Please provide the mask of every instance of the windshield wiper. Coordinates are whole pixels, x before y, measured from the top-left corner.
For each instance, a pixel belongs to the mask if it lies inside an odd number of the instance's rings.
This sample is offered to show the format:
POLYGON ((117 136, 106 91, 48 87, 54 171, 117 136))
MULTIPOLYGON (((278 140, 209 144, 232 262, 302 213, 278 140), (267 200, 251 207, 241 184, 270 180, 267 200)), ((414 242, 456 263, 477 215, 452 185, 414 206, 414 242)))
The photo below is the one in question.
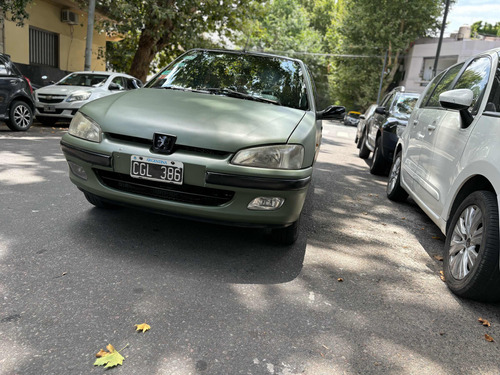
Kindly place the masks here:
POLYGON ((170 85, 171 86, 167 86, 157 87, 159 88, 169 90, 178 90, 188 92, 204 93, 207 94, 210 92, 206 90, 188 88, 180 86, 170 85))
POLYGON ((225 95, 231 97, 239 98, 256 101, 268 103, 277 105, 281 104, 277 101, 256 96, 254 96, 250 94, 244 93, 234 90, 227 88, 205 88, 202 90, 215 94, 220 94, 225 95))

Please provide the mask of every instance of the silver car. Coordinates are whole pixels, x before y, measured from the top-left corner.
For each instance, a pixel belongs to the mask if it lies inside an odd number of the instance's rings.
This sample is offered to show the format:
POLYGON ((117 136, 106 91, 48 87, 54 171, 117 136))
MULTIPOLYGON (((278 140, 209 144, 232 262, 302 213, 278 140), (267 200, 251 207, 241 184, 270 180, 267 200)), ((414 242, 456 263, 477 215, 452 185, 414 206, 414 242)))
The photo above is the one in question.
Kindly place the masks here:
POLYGON ((35 114, 38 121, 45 125, 52 125, 61 120, 70 121, 81 106, 96 99, 116 93, 139 88, 143 85, 141 81, 134 77, 126 74, 105 72, 74 72, 65 77, 57 83, 43 87, 35 91, 35 114))

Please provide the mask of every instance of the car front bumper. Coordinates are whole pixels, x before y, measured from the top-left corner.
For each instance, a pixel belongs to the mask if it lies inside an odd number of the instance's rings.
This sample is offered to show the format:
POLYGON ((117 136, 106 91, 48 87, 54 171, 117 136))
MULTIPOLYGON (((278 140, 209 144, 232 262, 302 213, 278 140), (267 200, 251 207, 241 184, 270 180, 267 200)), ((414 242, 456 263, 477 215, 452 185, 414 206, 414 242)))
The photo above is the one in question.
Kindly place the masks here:
POLYGON ((87 141, 65 134, 61 141, 62 150, 70 166, 70 180, 81 190, 94 194, 107 201, 121 205, 143 209, 169 215, 238 226, 265 227, 280 227, 289 225, 298 220, 306 197, 312 173, 312 167, 299 170, 275 170, 237 166, 228 163, 232 155, 201 155, 195 152, 178 151, 171 155, 161 155, 151 152, 149 147, 107 137, 99 144, 87 141), (181 162, 184 166, 184 176, 182 185, 136 179, 130 176, 131 155, 139 155, 181 162), (284 203, 280 208, 272 210, 252 210, 247 208, 249 203, 257 197, 275 197, 284 199, 284 203), (71 163, 84 169, 86 179, 81 178, 73 171, 71 163))
POLYGON ((83 101, 67 102, 65 101, 58 103, 51 104, 47 103, 43 103, 39 101, 35 101, 35 116, 41 117, 45 117, 67 119, 72 119, 76 113, 87 101, 83 101))

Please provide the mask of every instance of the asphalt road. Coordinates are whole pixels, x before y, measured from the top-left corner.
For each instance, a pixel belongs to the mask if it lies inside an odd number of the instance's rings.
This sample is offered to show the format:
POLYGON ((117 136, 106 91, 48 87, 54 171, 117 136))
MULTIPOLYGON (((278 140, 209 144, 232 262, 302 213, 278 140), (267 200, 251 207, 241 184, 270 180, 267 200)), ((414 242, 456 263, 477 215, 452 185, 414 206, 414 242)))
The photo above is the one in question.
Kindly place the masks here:
POLYGON ((272 245, 265 231, 216 226, 124 209, 107 211, 93 208, 67 178, 68 169, 58 144, 64 129, 35 126, 25 133, 11 133, 3 123, 0 129, 0 374, 178 374, 332 375, 343 374, 499 374, 500 305, 482 304, 459 299, 449 292, 439 275, 442 263, 434 257, 441 254, 444 237, 414 203, 394 204, 385 198, 386 178, 371 176, 367 163, 357 157, 353 128, 327 123, 309 200, 304 211, 299 241, 292 248, 272 245), (97 352, 111 343, 125 358, 122 366, 109 370, 93 366, 97 352), (136 332, 134 325, 146 322, 152 329, 144 333, 136 332), (477 318, 489 319, 491 327, 482 327, 477 318), (486 333, 499 342, 485 341, 486 333))

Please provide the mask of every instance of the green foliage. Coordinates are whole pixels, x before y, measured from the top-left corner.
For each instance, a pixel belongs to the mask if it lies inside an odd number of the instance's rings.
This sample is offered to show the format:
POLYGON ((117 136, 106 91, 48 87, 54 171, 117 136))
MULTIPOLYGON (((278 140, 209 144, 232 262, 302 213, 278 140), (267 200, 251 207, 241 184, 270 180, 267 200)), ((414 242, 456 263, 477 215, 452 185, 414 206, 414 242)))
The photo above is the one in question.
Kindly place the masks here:
POLYGON ((25 11, 28 4, 32 2, 32 0, 1 0, 0 5, 1 13, 3 18, 8 19, 16 23, 17 26, 21 26, 24 25, 24 20, 29 18, 29 14, 25 11))
POLYGON ((494 25, 486 22, 480 21, 476 21, 478 22, 473 23, 471 27, 472 35, 483 35, 500 36, 500 22, 496 22, 494 25))
POLYGON ((389 57, 384 75, 383 92, 396 80, 402 56, 414 40, 440 28, 439 18, 444 8, 443 0, 381 0, 376 2, 371 0, 344 0, 338 14, 337 22, 329 32, 332 43, 330 48, 342 55, 372 56, 363 58, 339 58, 334 61, 335 68, 333 79, 335 83, 334 92, 341 102, 349 108, 365 108, 371 103, 376 102, 380 77, 384 60, 385 52, 389 51, 389 57))
POLYGON ((330 88, 328 84, 328 61, 324 54, 326 50, 325 34, 335 10, 335 0, 274 0, 267 5, 266 12, 254 18, 246 34, 241 35, 237 42, 248 50, 255 50, 273 53, 302 59, 309 67, 315 80, 318 94, 318 107, 323 108, 332 103, 330 88))
POLYGON ((252 13, 258 13, 259 3, 253 0, 209 0, 201 2, 197 0, 186 0, 182 1, 168 0, 153 0, 149 1, 135 0, 100 0, 97 10, 115 21, 107 21, 102 24, 106 30, 127 37, 123 41, 117 42, 114 46, 110 46, 107 56, 111 68, 120 71, 127 71, 144 80, 147 75, 159 64, 163 64, 170 61, 186 50, 195 47, 222 47, 226 41, 234 39, 233 33, 244 28, 245 23, 252 13))

